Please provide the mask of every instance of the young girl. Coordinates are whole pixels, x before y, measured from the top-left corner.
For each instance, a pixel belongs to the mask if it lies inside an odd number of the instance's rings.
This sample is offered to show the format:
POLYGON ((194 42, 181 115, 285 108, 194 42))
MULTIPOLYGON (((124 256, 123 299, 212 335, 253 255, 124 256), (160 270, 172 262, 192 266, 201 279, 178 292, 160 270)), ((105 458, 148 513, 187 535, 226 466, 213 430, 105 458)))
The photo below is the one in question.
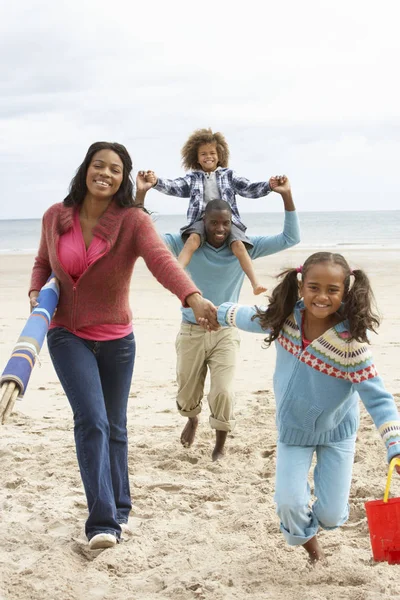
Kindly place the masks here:
POLYGON ((393 397, 386 391, 373 363, 367 335, 368 328, 374 332, 380 321, 372 309, 373 297, 368 278, 362 270, 351 270, 342 255, 319 252, 309 257, 301 268, 285 270, 280 276, 282 280, 272 293, 269 306, 265 309, 226 303, 219 307, 218 318, 221 325, 233 326, 252 332, 267 332, 266 342, 269 346, 275 340, 277 354, 274 382, 277 411, 276 419, 278 432, 275 500, 283 534, 289 545, 303 545, 312 561, 320 560, 324 555, 317 540, 317 528, 332 529, 344 523, 348 517, 348 503, 356 434, 359 423, 358 393, 386 444, 388 460, 400 454, 400 425, 399 416, 393 397), (307 479, 314 451, 317 461, 314 473, 314 492, 318 499, 309 507, 310 493, 307 479))
POLYGON ((191 171, 183 177, 173 180, 157 178, 153 171, 147 171, 146 176, 148 181, 152 182, 155 189, 169 195, 190 198, 187 214, 189 224, 181 229, 181 234, 185 244, 177 259, 183 267, 187 266, 198 247, 204 243, 205 239, 203 218, 205 207, 208 201, 215 199, 222 199, 228 202, 232 209, 232 230, 228 243, 233 253, 238 259, 243 270, 250 280, 255 295, 266 291, 266 287, 259 283, 255 274, 251 260, 246 247, 252 247, 252 242, 245 236, 246 228, 240 219, 235 197, 235 193, 248 198, 258 198, 266 195, 278 185, 277 178, 270 178, 269 182, 252 183, 246 179, 238 176, 228 167, 229 151, 228 145, 223 135, 219 132, 213 133, 211 129, 200 129, 195 131, 186 142, 182 149, 182 161, 184 168, 191 171))

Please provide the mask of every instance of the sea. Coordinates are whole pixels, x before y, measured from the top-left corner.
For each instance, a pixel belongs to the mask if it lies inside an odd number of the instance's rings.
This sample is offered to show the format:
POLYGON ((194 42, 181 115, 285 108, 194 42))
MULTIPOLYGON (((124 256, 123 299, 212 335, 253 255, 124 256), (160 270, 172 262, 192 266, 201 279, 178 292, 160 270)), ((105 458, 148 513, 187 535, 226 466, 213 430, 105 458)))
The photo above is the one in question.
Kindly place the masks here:
MULTIPOLYGON (((369 211, 359 212, 355 211, 337 212, 299 212, 301 228, 301 240, 299 247, 314 249, 336 249, 339 253, 343 248, 368 249, 400 249, 400 210, 395 211, 369 211)), ((0 220, 0 254, 23 254, 34 253, 38 248, 41 226, 41 219, 29 219, 25 220, 0 220)), ((273 235, 282 231, 283 217, 282 213, 241 213, 242 220, 247 226, 247 235, 273 235)), ((185 216, 176 214, 170 215, 153 213, 152 218, 160 234, 178 232, 181 226, 185 225, 185 216)))

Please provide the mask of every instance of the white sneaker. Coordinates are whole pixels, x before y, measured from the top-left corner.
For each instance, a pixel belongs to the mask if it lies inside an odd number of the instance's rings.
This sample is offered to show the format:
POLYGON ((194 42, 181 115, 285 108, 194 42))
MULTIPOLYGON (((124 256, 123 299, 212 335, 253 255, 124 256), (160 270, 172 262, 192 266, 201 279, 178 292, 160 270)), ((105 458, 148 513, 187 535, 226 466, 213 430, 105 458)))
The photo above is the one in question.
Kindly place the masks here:
POLYGON ((129 525, 128 523, 120 523, 121 531, 124 534, 130 535, 132 534, 132 530, 129 525))
POLYGON ((117 539, 115 535, 108 533, 100 533, 95 535, 90 539, 89 544, 89 549, 94 550, 108 548, 115 546, 117 542, 117 539))

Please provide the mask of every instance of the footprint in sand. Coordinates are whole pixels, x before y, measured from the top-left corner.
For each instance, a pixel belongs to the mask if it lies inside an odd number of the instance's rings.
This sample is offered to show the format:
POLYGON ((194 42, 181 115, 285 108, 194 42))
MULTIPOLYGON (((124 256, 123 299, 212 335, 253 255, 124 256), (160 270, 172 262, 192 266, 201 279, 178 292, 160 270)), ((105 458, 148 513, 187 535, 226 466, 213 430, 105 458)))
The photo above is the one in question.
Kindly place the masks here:
POLYGON ((267 458, 273 455, 275 455, 274 454, 276 450, 275 448, 271 448, 273 449, 268 449, 261 452, 261 457, 263 458, 267 458))
POLYGON ((182 455, 178 458, 184 462, 187 462, 194 465, 198 463, 199 461, 200 460, 196 457, 185 454, 186 455, 182 455))
POLYGON ((185 486, 181 485, 174 484, 168 483, 155 483, 157 484, 152 484, 147 486, 148 489, 161 489, 167 492, 180 492, 183 488, 185 486))

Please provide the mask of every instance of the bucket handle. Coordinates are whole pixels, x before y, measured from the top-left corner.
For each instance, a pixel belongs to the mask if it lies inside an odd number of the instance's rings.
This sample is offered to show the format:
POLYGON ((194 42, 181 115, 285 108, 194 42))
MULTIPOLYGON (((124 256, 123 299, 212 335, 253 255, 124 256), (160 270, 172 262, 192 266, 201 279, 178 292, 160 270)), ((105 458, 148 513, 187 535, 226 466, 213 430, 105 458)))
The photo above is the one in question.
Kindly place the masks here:
POLYGON ((389 494, 392 477, 394 468, 396 465, 400 465, 400 457, 398 456, 392 459, 390 463, 388 472, 387 481, 384 494, 383 502, 387 503, 389 494))

